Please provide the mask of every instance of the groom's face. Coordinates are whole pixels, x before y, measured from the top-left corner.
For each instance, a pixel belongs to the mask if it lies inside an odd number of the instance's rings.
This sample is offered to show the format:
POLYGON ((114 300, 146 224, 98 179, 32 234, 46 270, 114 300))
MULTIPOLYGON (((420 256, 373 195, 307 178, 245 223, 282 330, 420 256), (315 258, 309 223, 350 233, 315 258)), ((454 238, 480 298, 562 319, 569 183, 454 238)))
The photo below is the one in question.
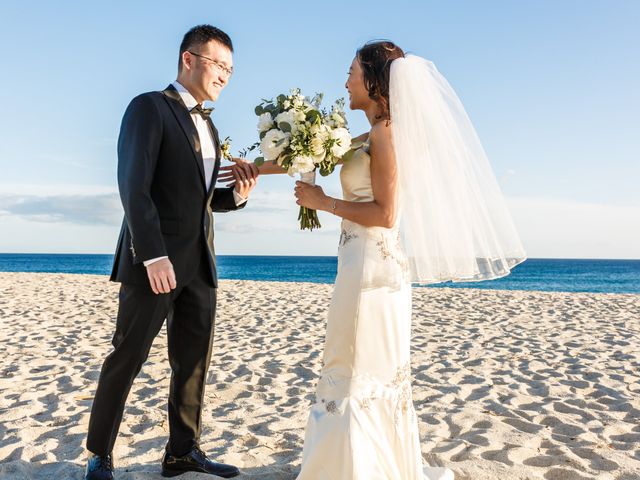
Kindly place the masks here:
POLYGON ((200 102, 207 100, 215 101, 218 97, 223 89, 229 81, 233 67, 233 60, 231 51, 225 46, 215 40, 207 43, 195 46, 183 54, 183 72, 188 79, 190 93, 200 102))

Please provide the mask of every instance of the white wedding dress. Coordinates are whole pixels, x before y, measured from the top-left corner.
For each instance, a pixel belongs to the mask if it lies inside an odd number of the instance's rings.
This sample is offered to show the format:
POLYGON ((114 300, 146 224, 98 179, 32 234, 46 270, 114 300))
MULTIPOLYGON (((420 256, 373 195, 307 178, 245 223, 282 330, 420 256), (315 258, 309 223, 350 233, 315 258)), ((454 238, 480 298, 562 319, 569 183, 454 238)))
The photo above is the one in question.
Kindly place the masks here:
MULTIPOLYGON (((315 404, 311 408, 305 435, 302 465, 298 480, 453 480, 453 472, 446 468, 423 466, 416 413, 412 402, 410 356, 411 316, 411 284, 407 260, 401 247, 398 228, 366 227, 343 219, 339 246, 337 278, 329 311, 322 371, 317 387, 315 404)), ((368 146, 365 142, 342 167, 340 175, 345 200, 357 202, 373 201, 368 146)))

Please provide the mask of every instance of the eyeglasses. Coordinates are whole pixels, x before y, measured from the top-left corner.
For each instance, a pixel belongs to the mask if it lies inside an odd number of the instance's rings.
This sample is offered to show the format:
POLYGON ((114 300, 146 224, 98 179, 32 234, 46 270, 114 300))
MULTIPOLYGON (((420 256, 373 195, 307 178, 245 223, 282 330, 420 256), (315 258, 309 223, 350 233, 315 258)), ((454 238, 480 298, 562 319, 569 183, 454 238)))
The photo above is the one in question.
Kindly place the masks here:
POLYGON ((227 78, 231 77, 233 73, 233 68, 228 68, 219 62, 206 56, 193 52, 188 50, 188 54, 189 53, 193 55, 207 60, 221 73, 225 74, 227 78))

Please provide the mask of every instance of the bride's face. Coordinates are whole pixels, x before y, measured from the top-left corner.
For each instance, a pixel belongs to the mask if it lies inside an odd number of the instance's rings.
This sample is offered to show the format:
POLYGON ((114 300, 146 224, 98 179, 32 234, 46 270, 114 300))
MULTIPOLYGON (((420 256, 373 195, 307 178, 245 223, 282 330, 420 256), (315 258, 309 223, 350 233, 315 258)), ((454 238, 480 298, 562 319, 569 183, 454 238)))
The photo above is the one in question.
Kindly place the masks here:
POLYGON ((355 110, 359 109, 364 110, 369 104, 372 101, 365 86, 362 68, 356 56, 353 61, 349 69, 348 76, 345 86, 349 94, 349 105, 350 109, 355 110))

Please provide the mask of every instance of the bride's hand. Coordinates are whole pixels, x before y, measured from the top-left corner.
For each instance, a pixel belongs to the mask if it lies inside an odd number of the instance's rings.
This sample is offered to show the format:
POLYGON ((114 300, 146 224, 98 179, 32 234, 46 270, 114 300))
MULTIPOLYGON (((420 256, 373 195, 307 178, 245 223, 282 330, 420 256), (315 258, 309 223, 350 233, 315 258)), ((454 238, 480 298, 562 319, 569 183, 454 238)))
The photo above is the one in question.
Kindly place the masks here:
POLYGON ((294 189, 294 193, 297 200, 296 203, 301 206, 315 210, 325 210, 329 198, 323 191, 322 187, 318 186, 314 186, 298 180, 294 189))

